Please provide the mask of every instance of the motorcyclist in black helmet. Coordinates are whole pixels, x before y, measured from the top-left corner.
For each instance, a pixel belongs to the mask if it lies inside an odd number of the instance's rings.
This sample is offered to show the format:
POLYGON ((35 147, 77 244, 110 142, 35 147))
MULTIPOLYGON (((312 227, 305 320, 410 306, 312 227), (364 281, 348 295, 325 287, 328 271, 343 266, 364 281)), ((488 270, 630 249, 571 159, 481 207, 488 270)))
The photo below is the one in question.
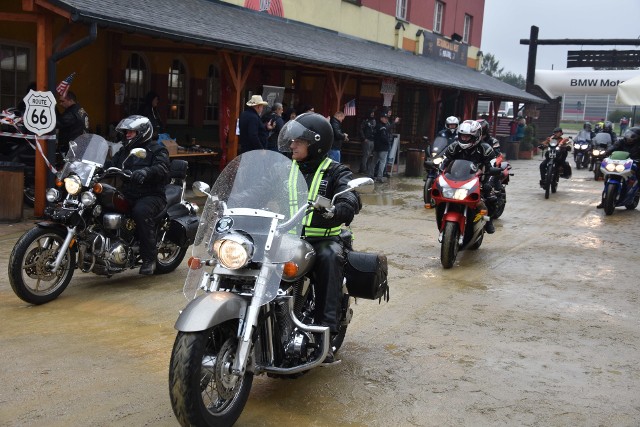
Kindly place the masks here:
MULTIPOLYGON (((490 145, 481 141, 481 125, 477 121, 471 120, 466 120, 459 126, 457 139, 444 150, 444 158, 440 169, 445 170, 449 163, 456 159, 462 159, 472 162, 485 171, 489 171, 491 167, 491 160, 496 157, 495 153, 490 145)), ((482 182, 482 196, 491 217, 495 209, 496 196, 492 194, 493 187, 488 175, 483 175, 482 182)), ((485 231, 489 234, 493 234, 496 230, 490 218, 485 224, 485 231)))
MULTIPOLYGON (((629 153, 629 157, 637 163, 640 162, 640 126, 634 126, 626 129, 621 138, 617 141, 609 148, 606 151, 605 156, 608 157, 615 151, 625 151, 629 153)), ((636 179, 640 179, 640 171, 636 168, 636 179)), ((603 207, 603 200, 597 206, 598 209, 603 207)), ((604 191, 601 197, 604 198, 604 191)))
MULTIPOLYGON (((333 211, 314 212, 306 217, 301 235, 314 247, 316 254, 314 273, 317 285, 316 294, 315 323, 329 327, 332 333, 338 333, 338 325, 337 321, 341 303, 340 299, 346 256, 341 240, 339 236, 342 224, 349 224, 361 208, 360 198, 356 192, 346 192, 337 198, 333 211)), ((331 160, 326 156, 333 142, 333 130, 327 119, 316 113, 305 113, 289 121, 283 126, 278 139, 278 149, 284 153, 290 153, 295 167, 299 168, 305 179, 309 188, 309 200, 314 200, 320 195, 332 200, 333 195, 348 188, 347 184, 352 178, 352 171, 345 165, 331 160)), ((333 363, 335 359, 332 347, 323 363, 333 363)))
POLYGON ((601 131, 610 134, 612 143, 615 143, 617 139, 617 135, 613 129, 613 124, 612 122, 607 120, 608 121, 605 121, 601 131))
POLYGON ((152 124, 146 116, 133 115, 124 119, 115 127, 121 139, 123 146, 113 157, 108 165, 131 171, 131 179, 123 183, 122 190, 123 194, 132 206, 132 217, 136 225, 136 234, 140 242, 140 252, 142 260, 142 265, 139 274, 150 275, 155 271, 157 257, 156 236, 156 223, 154 219, 166 206, 165 186, 170 180, 169 167, 170 162, 168 151, 163 145, 151 140, 153 132, 152 124), (134 156, 128 157, 133 148, 143 148, 146 152, 145 159, 134 156))

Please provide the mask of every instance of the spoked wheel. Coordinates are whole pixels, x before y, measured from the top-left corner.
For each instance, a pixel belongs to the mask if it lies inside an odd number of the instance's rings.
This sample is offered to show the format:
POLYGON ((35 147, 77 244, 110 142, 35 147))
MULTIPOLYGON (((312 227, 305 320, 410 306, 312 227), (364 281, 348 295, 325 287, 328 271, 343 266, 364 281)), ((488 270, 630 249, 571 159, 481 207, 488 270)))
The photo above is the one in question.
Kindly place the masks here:
POLYGON ((605 214, 608 215, 612 215, 615 210, 616 200, 618 193, 618 187, 615 185, 609 185, 607 188, 603 205, 605 214))
POLYGON ((232 426, 239 417, 248 399, 253 379, 253 373, 248 371, 242 376, 233 375, 231 371, 237 347, 237 321, 233 320, 213 327, 205 331, 189 333, 179 332, 174 343, 169 370, 169 389, 172 407, 175 415, 182 426, 232 426))
POLYGON ((181 247, 174 243, 167 240, 161 241, 158 246, 158 251, 155 274, 165 274, 174 271, 182 262, 186 254, 188 247, 181 247))
POLYGON ((8 270, 10 283, 13 290, 18 297, 31 304, 42 304, 52 301, 62 293, 68 285, 73 275, 76 264, 75 254, 68 248, 61 248, 67 232, 59 229, 35 227, 24 234, 16 243, 10 256, 8 270), (61 249, 66 252, 57 271, 53 272, 51 268, 58 254, 61 249))
POLYGON ((459 249, 458 241, 459 239, 459 228, 457 224, 453 222, 447 222, 445 225, 441 247, 441 263, 445 269, 451 268, 455 262, 459 249))

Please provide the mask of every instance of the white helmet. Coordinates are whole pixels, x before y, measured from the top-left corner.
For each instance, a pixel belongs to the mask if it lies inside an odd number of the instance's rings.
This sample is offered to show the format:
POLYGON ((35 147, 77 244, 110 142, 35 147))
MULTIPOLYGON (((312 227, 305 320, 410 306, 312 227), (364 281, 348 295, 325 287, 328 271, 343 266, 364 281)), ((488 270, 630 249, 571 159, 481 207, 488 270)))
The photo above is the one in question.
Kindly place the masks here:
POLYGON ((469 149, 473 147, 479 143, 481 134, 481 124, 474 120, 466 120, 459 126, 458 133, 458 142, 462 149, 469 149))
POLYGON ((448 132, 454 134, 457 130, 459 125, 459 121, 457 117, 453 116, 449 116, 448 118, 447 116, 445 123, 445 128, 446 126, 448 132), (450 126, 450 125, 454 125, 455 126, 450 126))

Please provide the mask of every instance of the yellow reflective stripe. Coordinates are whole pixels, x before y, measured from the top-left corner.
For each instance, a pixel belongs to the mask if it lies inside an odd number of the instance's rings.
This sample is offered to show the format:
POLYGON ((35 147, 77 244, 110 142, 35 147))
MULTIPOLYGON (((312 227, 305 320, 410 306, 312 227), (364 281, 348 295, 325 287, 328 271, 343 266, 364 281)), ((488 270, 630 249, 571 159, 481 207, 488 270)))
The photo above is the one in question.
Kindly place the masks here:
POLYGON ((336 236, 341 233, 342 227, 338 226, 330 229, 310 227, 305 227, 304 231, 304 235, 308 237, 317 237, 336 236))
MULTIPOLYGON (((320 165, 316 172, 312 181, 311 187, 309 193, 308 200, 313 202, 316 198, 322 178, 327 168, 328 168, 332 161, 331 159, 327 157, 323 161, 320 165)), ((303 222, 303 226, 308 227, 311 223, 313 214, 313 210, 305 219, 303 222)), ((304 234, 306 235, 306 231, 304 234)))

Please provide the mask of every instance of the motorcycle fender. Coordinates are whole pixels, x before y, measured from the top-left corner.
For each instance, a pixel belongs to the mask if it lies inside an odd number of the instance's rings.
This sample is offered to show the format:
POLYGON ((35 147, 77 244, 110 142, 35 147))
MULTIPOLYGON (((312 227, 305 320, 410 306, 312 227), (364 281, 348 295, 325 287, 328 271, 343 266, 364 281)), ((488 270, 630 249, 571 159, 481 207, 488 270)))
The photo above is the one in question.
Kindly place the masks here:
POLYGON ((466 218, 459 212, 447 212, 442 219, 442 229, 444 229, 444 225, 448 222, 454 222, 458 224, 461 235, 465 233, 465 228, 466 218))
MULTIPOLYGON (((67 228, 63 225, 53 221, 41 221, 36 223, 36 226, 40 228, 53 229, 58 229, 62 231, 66 234, 68 232, 67 228)), ((78 248, 77 250, 78 245, 74 244, 73 240, 70 246, 71 250, 77 252, 78 248)))
POLYGON ((247 306, 247 301, 241 297, 229 292, 213 292, 201 296, 190 302, 187 306, 181 313, 174 326, 178 331, 187 332, 192 332, 203 331, 228 320, 244 317, 247 306))

